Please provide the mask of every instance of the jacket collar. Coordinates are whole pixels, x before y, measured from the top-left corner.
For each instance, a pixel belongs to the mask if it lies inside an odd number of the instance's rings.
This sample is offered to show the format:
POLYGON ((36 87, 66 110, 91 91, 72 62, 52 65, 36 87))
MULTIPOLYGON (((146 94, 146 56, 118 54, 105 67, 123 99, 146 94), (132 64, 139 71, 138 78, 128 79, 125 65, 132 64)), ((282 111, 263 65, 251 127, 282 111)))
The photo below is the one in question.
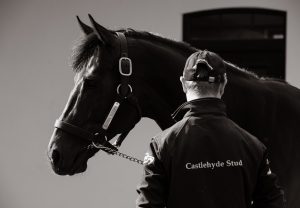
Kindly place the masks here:
POLYGON ((172 115, 173 119, 176 121, 178 121, 185 117, 196 116, 207 114, 221 115, 226 116, 226 107, 224 103, 221 99, 217 98, 199 98, 201 99, 197 99, 187 102, 183 103, 172 115))

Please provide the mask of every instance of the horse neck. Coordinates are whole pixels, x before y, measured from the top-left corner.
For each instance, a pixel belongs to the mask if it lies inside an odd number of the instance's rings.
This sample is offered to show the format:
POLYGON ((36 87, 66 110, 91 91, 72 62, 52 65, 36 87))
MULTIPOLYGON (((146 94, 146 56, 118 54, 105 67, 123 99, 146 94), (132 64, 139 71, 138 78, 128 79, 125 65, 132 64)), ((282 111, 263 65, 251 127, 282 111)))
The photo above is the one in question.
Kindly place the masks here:
POLYGON ((161 43, 155 43, 145 40, 135 40, 134 47, 131 52, 134 70, 134 76, 136 87, 136 94, 137 94, 143 117, 147 117, 153 119, 163 130, 175 123, 171 116, 173 112, 179 105, 185 101, 185 94, 183 93, 179 79, 182 73, 186 58, 192 53, 192 49, 180 50, 161 43))
POLYGON ((261 79, 253 73, 237 67, 233 65, 227 63, 228 84, 227 84, 223 98, 226 104, 227 108, 227 113, 230 118, 239 125, 257 137, 263 142, 270 133, 270 129, 272 132, 271 124, 274 122, 275 118, 274 118, 276 110, 275 108, 276 92, 269 88, 268 82, 261 79))

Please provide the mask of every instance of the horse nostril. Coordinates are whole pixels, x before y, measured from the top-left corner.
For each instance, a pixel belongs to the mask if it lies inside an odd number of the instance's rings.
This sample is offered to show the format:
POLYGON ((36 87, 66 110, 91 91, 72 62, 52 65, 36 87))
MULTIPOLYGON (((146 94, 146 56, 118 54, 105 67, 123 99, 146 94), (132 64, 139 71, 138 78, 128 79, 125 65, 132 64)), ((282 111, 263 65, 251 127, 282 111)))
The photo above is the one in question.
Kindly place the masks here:
POLYGON ((53 165, 55 165, 55 167, 58 163, 60 159, 60 154, 57 150, 53 150, 52 153, 52 155, 51 156, 53 165))

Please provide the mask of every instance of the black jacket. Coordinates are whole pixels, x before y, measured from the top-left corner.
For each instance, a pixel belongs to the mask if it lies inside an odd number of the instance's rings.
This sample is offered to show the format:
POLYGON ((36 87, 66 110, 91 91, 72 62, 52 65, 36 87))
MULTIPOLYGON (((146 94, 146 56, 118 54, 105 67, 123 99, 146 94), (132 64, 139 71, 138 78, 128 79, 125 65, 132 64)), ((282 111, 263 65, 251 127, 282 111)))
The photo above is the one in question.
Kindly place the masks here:
POLYGON ((256 138, 237 125, 226 116, 224 103, 220 99, 214 98, 206 98, 191 101, 183 104, 176 112, 175 118, 180 119, 177 123, 154 138, 152 139, 149 150, 146 154, 144 162, 144 173, 142 181, 137 190, 139 195, 137 202, 137 207, 158 208, 164 207, 173 208, 192 208, 196 207, 207 208, 246 208, 250 207, 261 208, 280 208, 284 207, 284 203, 283 192, 277 184, 276 176, 271 172, 267 156, 266 147, 256 138))

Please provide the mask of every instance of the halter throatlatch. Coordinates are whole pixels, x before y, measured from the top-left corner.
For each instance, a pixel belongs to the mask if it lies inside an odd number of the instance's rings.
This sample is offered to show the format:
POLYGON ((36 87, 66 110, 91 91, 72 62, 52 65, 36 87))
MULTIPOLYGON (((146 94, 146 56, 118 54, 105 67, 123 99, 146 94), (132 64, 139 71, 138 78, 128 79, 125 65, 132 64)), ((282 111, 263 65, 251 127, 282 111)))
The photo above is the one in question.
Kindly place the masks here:
POLYGON ((101 127, 97 131, 93 133, 86 130, 75 125, 69 123, 62 120, 56 120, 54 127, 62 130, 68 133, 91 142, 93 147, 101 149, 111 154, 123 154, 118 152, 118 148, 124 140, 128 134, 130 130, 121 133, 114 144, 111 144, 108 140, 107 135, 107 131, 118 110, 122 103, 122 102, 126 101, 133 105, 136 109, 140 120, 141 118, 141 113, 139 105, 137 99, 133 94, 133 90, 130 84, 130 77, 132 74, 132 64, 131 60, 128 56, 127 40, 124 34, 117 32, 118 39, 120 40, 120 50, 119 69, 119 73, 121 77, 121 82, 118 86, 116 90, 117 94, 114 103, 109 112, 104 122, 101 127))

